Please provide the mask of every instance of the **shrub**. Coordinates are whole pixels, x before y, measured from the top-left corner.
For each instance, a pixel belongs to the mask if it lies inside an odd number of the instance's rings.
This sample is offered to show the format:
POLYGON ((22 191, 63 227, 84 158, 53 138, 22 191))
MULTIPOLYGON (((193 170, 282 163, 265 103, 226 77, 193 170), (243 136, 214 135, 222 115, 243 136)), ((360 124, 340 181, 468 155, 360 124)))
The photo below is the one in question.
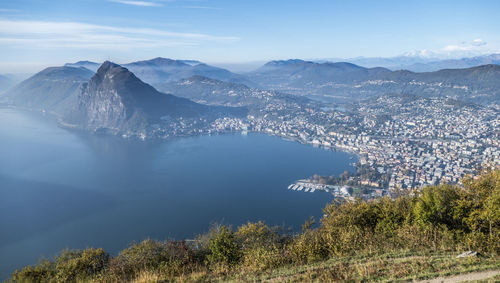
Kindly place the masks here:
POLYGON ((493 233, 496 229, 500 229, 500 170, 491 172, 487 172, 475 180, 469 178, 464 180, 464 188, 461 192, 461 197, 458 203, 458 208, 456 213, 457 217, 462 219, 462 220, 472 232, 484 232, 489 234, 490 238, 494 237, 493 233))
POLYGON ((322 227, 328 230, 334 230, 340 227, 357 227, 363 229, 369 229, 374 230, 382 215, 380 208, 376 202, 364 202, 360 200, 357 200, 353 202, 345 202, 339 205, 335 203, 327 205, 324 211, 326 216, 322 220, 322 227))
POLYGON ((239 243, 243 249, 252 249, 258 247, 271 247, 279 242, 279 234, 274 231, 269 227, 260 221, 255 223, 248 222, 247 224, 240 226, 237 230, 235 234, 236 239, 239 243))
POLYGON ((34 283, 51 282, 54 277, 56 272, 55 267, 49 260, 42 260, 35 266, 25 266, 21 271, 16 270, 12 275, 11 281, 25 283, 23 282, 29 283, 33 282, 34 283))
POLYGON ((77 279, 85 279, 97 275, 108 266, 110 258, 109 254, 102 249, 96 249, 91 248, 81 251, 74 251, 68 250, 63 252, 60 256, 55 259, 55 264, 57 272, 56 277, 57 281, 64 282, 73 281, 77 279))
POLYGON ((291 261, 286 250, 281 247, 276 246, 270 247, 266 247, 262 246, 260 247, 256 247, 252 249, 244 250, 242 258, 242 269, 249 271, 262 271, 277 268, 291 262, 291 261))
POLYGON ((236 240, 241 248, 242 257, 241 261, 242 269, 250 271, 260 271, 278 267, 290 262, 288 254, 284 248, 288 238, 282 236, 278 233, 276 228, 271 228, 259 221, 255 223, 249 222, 239 227, 235 233, 236 240))
POLYGON ((234 233, 229 227, 225 226, 221 226, 220 228, 211 232, 209 240, 208 247, 207 263, 215 269, 221 269, 223 270, 238 263, 241 256, 241 252, 234 233))
POLYGON ((446 225, 449 229, 457 228, 460 223, 456 219, 454 216, 457 203, 459 197, 458 188, 447 185, 441 185, 439 186, 433 186, 424 188, 416 200, 414 208, 415 220, 419 225, 427 225, 431 224, 435 226, 442 225, 446 225))
POLYGON ((96 249, 90 248, 83 250, 65 250, 58 256, 53 261, 43 260, 33 267, 29 266, 19 271, 14 272, 12 279, 15 282, 71 282, 88 280, 97 276, 103 272, 108 265, 110 257, 103 249, 96 249))
POLYGON ((292 242, 289 247, 290 253, 291 258, 294 263, 299 264, 317 261, 322 260, 328 257, 328 251, 326 243, 322 233, 318 230, 307 230, 295 238, 292 242))
POLYGON ((173 241, 169 242, 161 242, 150 240, 145 240, 138 244, 134 244, 124 250, 115 258, 111 261, 110 268, 111 273, 117 278, 128 279, 132 278, 142 271, 149 270, 157 271, 166 276, 174 276, 182 273, 194 262, 192 249, 186 245, 184 241, 178 242, 173 241))

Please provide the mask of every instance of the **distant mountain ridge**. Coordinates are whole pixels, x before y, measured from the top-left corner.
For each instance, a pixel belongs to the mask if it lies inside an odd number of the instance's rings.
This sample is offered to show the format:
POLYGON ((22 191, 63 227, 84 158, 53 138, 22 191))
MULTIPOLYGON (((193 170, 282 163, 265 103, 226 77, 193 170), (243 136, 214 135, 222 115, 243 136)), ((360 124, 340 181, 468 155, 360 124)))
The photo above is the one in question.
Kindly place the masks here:
POLYGON ((13 86, 12 80, 6 76, 2 75, 0 75, 0 93, 8 89, 13 86))
POLYGON ((361 57, 345 59, 331 58, 333 59, 319 59, 313 61, 319 63, 345 61, 368 68, 375 67, 383 67, 392 70, 407 70, 415 72, 430 72, 445 69, 470 68, 488 64, 500 64, 500 54, 490 54, 472 57, 466 57, 458 59, 439 59, 438 54, 428 53, 423 54, 410 52, 401 56, 391 57, 361 57))
POLYGON ((82 85, 88 81, 95 73, 83 67, 72 67, 64 66, 62 67, 51 67, 47 68, 25 80, 7 92, 3 97, 11 104, 22 107, 51 111, 58 114, 62 114, 69 110, 70 106, 75 102, 76 95, 82 85))
POLYGON ((245 107, 255 109, 271 109, 281 104, 291 111, 298 105, 312 103, 307 97, 329 102, 351 102, 387 94, 410 94, 423 97, 447 97, 461 101, 486 105, 500 105, 500 66, 492 64, 462 69, 446 69, 434 72, 417 73, 406 70, 392 71, 382 67, 367 68, 347 62, 329 62, 321 63, 297 59, 270 61, 254 71, 243 76, 193 60, 177 60, 162 58, 135 62, 122 66, 105 61, 94 73, 91 69, 98 63, 82 61, 59 67, 48 68, 24 81, 1 96, 15 106, 49 111, 67 118, 68 124, 83 124, 87 129, 109 128, 116 132, 128 129, 143 129, 153 123, 162 124, 161 116, 169 116, 174 120, 178 117, 215 117, 244 115, 244 109, 235 110, 227 107, 245 107), (141 76, 157 83, 151 84, 142 81, 141 76), (260 87, 252 87, 253 81, 260 87), (160 92, 173 93, 168 95, 160 92))
POLYGON ((330 63, 332 62, 320 63, 295 59, 283 61, 272 61, 267 63, 263 66, 255 71, 248 74, 249 79, 252 80, 265 87, 274 88, 285 91, 289 88, 302 88, 302 86, 323 84, 332 82, 343 83, 350 83, 354 81, 361 81, 375 75, 382 73, 390 73, 390 70, 383 68, 366 68, 347 62, 342 62, 330 63))
POLYGON ((312 95, 320 97, 333 97, 338 101, 354 100, 391 93, 409 93, 426 97, 440 97, 447 96, 457 99, 481 104, 500 103, 500 66, 492 64, 463 69, 446 69, 434 72, 417 73, 405 70, 394 71, 384 68, 377 67, 373 68, 366 68, 349 63, 342 62, 334 63, 319 63, 294 59, 285 61, 271 61, 255 71, 249 74, 249 78, 265 88, 301 95, 312 95))
MULTIPOLYGON (((406 66, 413 66, 410 71, 400 70, 394 70, 382 67, 365 67, 349 62, 316 62, 297 59, 270 61, 254 71, 244 74, 236 74, 224 69, 208 65, 195 60, 177 60, 159 57, 154 59, 134 62, 124 65, 140 79, 163 91, 172 90, 178 81, 198 76, 214 79, 219 81, 242 84, 255 89, 265 89, 300 95, 305 95, 318 98, 322 100, 326 97, 335 97, 334 101, 342 102, 391 93, 407 92, 428 97, 436 97, 449 96, 453 98, 476 103, 486 104, 490 102, 500 103, 497 87, 491 80, 498 80, 486 74, 489 79, 481 79, 481 74, 470 76, 463 72, 455 71, 430 74, 423 74, 428 72, 416 72, 411 70, 421 71, 432 70, 443 67, 461 68, 471 65, 486 63, 500 64, 500 54, 495 54, 459 59, 435 61, 431 54, 425 57, 410 54, 403 56, 388 58, 355 58, 354 62, 378 65, 389 65, 393 69, 398 64, 406 66), (453 80, 453 75, 460 79, 453 80)), ((93 70, 100 64, 88 61, 80 61, 67 66, 83 67, 93 70)), ((229 99, 227 103, 234 103, 235 99, 229 99)), ((225 103, 222 99, 216 103, 225 103)))
POLYGON ((293 103, 307 104, 312 102, 308 99, 303 97, 285 94, 274 91, 251 88, 243 84, 222 81, 200 76, 195 76, 174 82, 158 85, 157 86, 160 91, 172 93, 178 96, 184 97, 200 103, 212 105, 237 106, 245 106, 251 108, 264 108, 266 103, 280 103, 284 104, 293 103))
POLYGON ((488 55, 478 56, 472 58, 452 59, 433 61, 425 63, 415 63, 411 65, 407 66, 403 66, 403 68, 416 72, 424 72, 437 71, 443 69, 451 69, 468 68, 475 67, 483 65, 491 64, 500 65, 500 54, 492 54, 488 55))
POLYGON ((94 72, 97 72, 98 68, 102 65, 99 63, 98 63, 90 61, 77 61, 79 62, 71 63, 67 63, 63 66, 69 67, 73 67, 77 68, 82 67, 90 70, 94 72))
POLYGON ((15 106, 36 110, 43 110, 56 114, 64 125, 83 129, 94 132, 106 132, 117 134, 148 136, 157 131, 164 131, 180 120, 191 119, 209 122, 214 119, 221 117, 244 117, 248 111, 244 108, 219 107, 203 105, 169 94, 161 93, 150 85, 143 82, 125 67, 106 61, 99 68, 95 73, 84 67, 77 68, 68 66, 48 68, 26 80, 4 95, 8 102, 15 106))
MULTIPOLYGON (((166 83, 176 81, 198 75, 223 81, 241 83, 251 86, 256 86, 255 83, 248 80, 242 75, 233 73, 225 69, 209 65, 196 60, 178 60, 160 57, 159 57, 148 60, 138 61, 125 64, 121 64, 143 81, 154 86, 158 84, 166 83)), ((96 72, 101 64, 88 61, 80 61, 78 62, 65 64, 65 66, 74 67, 83 67, 96 72)))
POLYGON ((247 80, 244 76, 233 73, 225 69, 212 66, 193 60, 176 60, 159 57, 149 60, 133 62, 122 66, 126 67, 144 81, 153 85, 158 84, 176 81, 198 75, 223 81, 244 83, 249 85, 254 84, 247 80))

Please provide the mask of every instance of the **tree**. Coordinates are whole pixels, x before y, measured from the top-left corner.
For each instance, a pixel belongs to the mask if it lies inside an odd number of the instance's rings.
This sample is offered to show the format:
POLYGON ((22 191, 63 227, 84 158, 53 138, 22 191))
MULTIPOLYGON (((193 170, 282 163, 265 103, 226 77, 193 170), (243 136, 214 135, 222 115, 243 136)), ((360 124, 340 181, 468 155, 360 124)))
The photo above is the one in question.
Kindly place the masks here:
POLYGON ((467 179, 464 180, 464 188, 461 192, 461 197, 458 204, 457 217, 461 218, 471 231, 476 232, 488 232, 491 239, 494 230, 500 227, 500 170, 491 172, 487 172, 480 176, 477 180, 467 179))
POLYGON ((209 240, 209 254, 207 255, 207 259, 210 264, 215 265, 221 264, 226 266, 230 266, 236 264, 239 260, 241 255, 239 247, 237 243, 236 238, 233 231, 229 227, 225 226, 221 226, 218 230, 213 232, 209 240))
POLYGON ((433 186, 424 188, 416 200, 414 211, 415 219, 418 224, 425 225, 429 224, 436 225, 445 225, 450 228, 456 228, 457 222, 454 217, 456 207, 459 196, 457 188, 449 185, 441 185, 439 186, 433 186))

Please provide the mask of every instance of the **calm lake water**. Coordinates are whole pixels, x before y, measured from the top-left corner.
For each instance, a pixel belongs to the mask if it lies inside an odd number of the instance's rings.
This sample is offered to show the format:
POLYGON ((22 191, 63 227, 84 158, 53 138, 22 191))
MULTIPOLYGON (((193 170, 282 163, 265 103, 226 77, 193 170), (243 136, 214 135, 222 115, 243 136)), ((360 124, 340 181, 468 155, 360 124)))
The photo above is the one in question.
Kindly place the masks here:
POLYGON ((295 180, 317 174, 332 175, 355 169, 350 166, 352 154, 328 151, 260 134, 241 135, 237 134, 183 138, 162 142, 127 141, 116 137, 87 135, 59 128, 55 122, 38 114, 4 108, 0 108, 0 280, 7 278, 14 269, 37 262, 40 257, 51 257, 64 248, 102 247, 113 255, 132 242, 150 238, 161 240, 191 238, 208 230, 211 223, 222 223, 236 226, 249 221, 263 220, 270 225, 281 225, 298 230, 303 222, 311 216, 321 217, 323 207, 332 199, 329 194, 321 192, 309 193, 287 190, 287 186, 295 180))

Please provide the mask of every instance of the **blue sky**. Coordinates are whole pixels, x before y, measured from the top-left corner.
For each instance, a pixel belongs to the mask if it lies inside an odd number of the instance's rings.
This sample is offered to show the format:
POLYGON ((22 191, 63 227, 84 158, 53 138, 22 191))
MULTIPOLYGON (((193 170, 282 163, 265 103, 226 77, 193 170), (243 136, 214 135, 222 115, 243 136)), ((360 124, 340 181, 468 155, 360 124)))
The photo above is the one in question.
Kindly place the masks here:
POLYGON ((458 57, 500 52, 500 1, 401 1, 331 1, 256 0, 248 1, 226 0, 91 0, 2 0, 0 4, 0 73, 29 71, 34 68, 80 60, 104 61, 108 59, 121 63, 160 56, 181 59, 195 59, 211 63, 226 63, 260 61, 275 59, 300 58, 304 59, 321 58, 389 57, 415 51, 442 57, 458 57))

